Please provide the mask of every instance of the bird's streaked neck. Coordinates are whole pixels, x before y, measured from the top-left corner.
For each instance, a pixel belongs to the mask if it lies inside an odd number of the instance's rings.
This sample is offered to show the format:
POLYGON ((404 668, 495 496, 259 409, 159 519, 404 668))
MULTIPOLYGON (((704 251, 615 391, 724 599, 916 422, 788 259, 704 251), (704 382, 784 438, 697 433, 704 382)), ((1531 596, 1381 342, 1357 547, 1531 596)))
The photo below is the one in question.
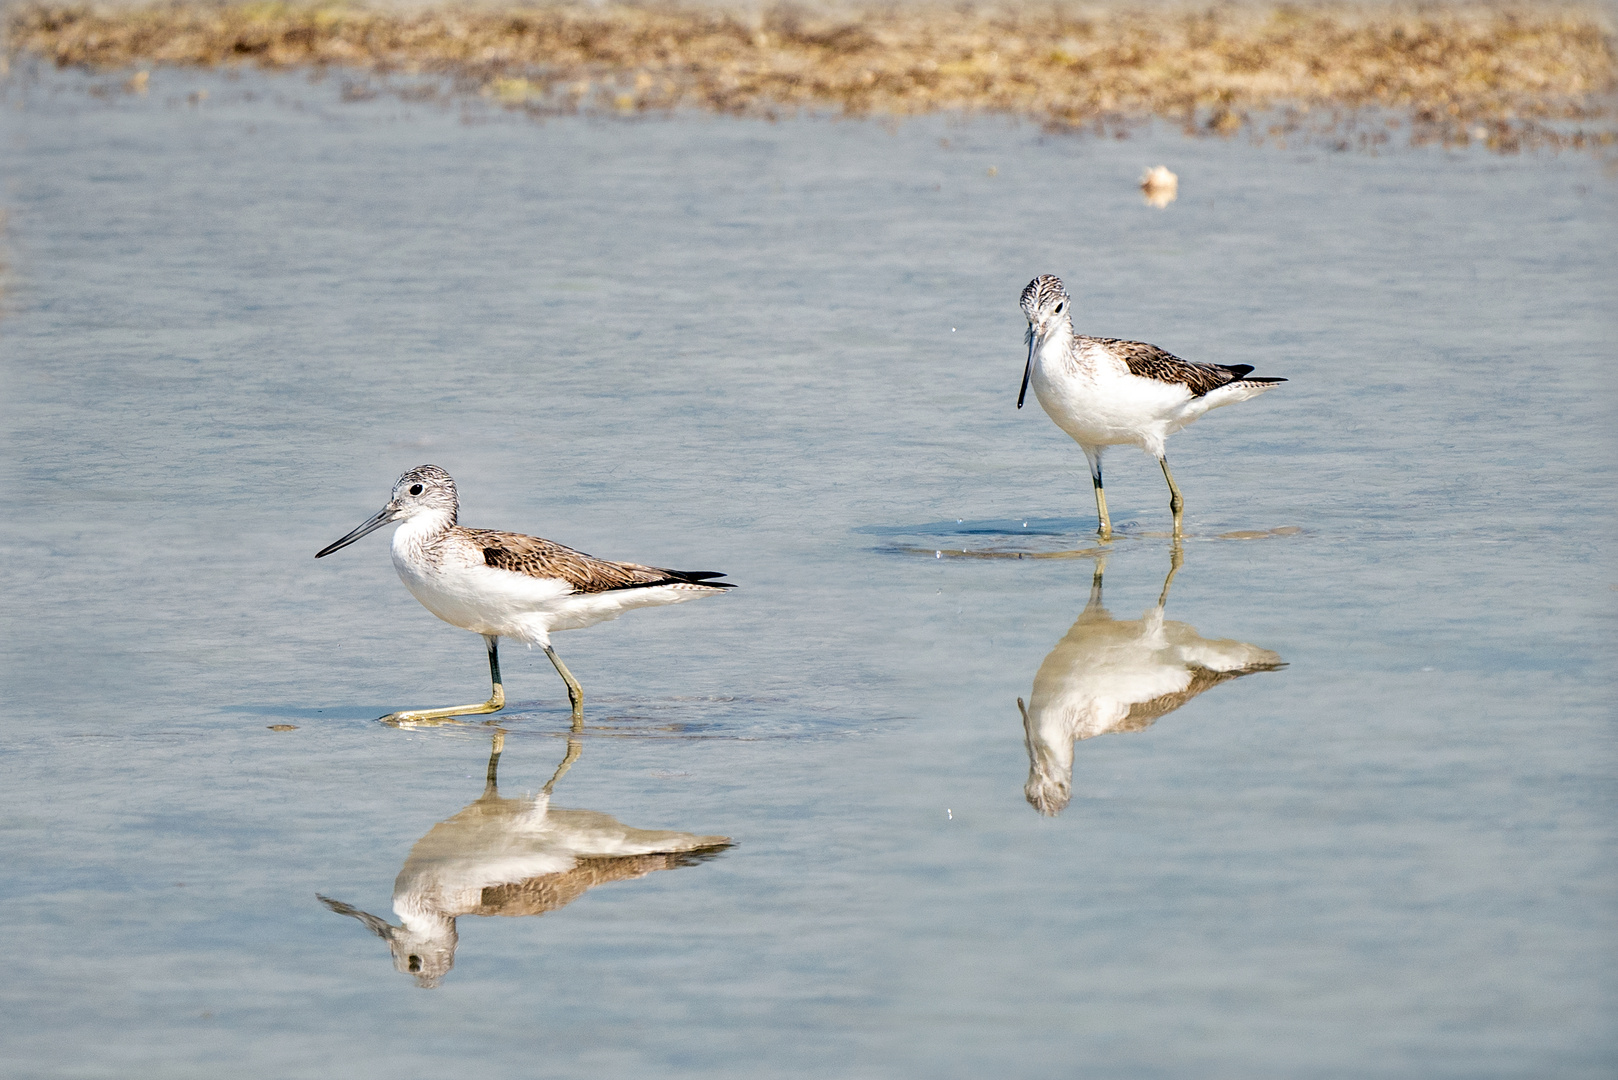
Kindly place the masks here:
POLYGON ((453 510, 430 509, 421 511, 401 522, 393 537, 393 547, 396 551, 424 546, 442 535, 456 525, 457 516, 453 510))
POLYGON ((1041 354, 1052 348, 1065 350, 1074 337, 1074 330, 1070 320, 1065 314, 1046 322, 1035 335, 1034 349, 1036 354, 1041 354))

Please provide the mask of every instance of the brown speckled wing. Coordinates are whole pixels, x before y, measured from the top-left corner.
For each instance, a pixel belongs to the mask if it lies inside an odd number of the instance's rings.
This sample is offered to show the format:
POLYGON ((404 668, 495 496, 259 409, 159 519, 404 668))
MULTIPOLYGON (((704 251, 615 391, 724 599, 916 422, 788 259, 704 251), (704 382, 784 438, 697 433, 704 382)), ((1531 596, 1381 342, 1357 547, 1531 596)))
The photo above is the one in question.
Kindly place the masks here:
POLYGON ((492 530, 462 529, 463 536, 482 550, 486 565, 539 578, 565 580, 577 594, 670 584, 698 584, 714 588, 731 588, 731 584, 704 579, 723 575, 706 572, 685 572, 599 559, 543 538, 492 530))
POLYGON ((1114 339, 1092 338, 1109 352, 1123 360, 1132 375, 1167 383, 1184 384, 1195 398, 1240 379, 1254 369, 1249 365, 1227 366, 1190 363, 1152 344, 1114 339))

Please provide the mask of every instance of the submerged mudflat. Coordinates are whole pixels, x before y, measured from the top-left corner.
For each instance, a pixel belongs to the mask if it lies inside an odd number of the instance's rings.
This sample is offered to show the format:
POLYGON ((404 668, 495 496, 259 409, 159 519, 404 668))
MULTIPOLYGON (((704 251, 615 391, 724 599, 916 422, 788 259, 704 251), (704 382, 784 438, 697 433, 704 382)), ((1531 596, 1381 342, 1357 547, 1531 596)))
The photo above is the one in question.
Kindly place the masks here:
POLYGON ((152 67, 145 94, 117 91, 131 74, 35 64, 0 87, 0 185, 14 285, 0 327, 0 441, 9 451, 0 577, 0 898, 9 928, 0 1058, 26 1077, 715 1080, 1091 1077, 1611 1079, 1618 1056, 1610 943, 1618 806, 1611 719, 1618 493, 1610 477, 1618 184, 1598 156, 1429 148, 1365 154, 1191 137, 1158 122, 1126 139, 1061 138, 1004 117, 769 123, 686 110, 665 123, 531 118, 482 97, 447 109, 387 95, 343 101, 350 73, 152 67), (487 688, 483 641, 428 614, 398 581, 381 534, 330 560, 312 555, 379 505, 400 471, 430 461, 457 477, 466 524, 544 535, 600 556, 728 571, 734 593, 557 636, 588 696, 575 747, 563 685, 543 653, 507 648, 501 726, 399 730, 375 722, 392 710, 469 701, 487 688), (1191 535, 1177 561, 1157 463, 1127 448, 1108 459, 1115 542, 1099 546, 1084 455, 1036 404, 1014 405, 1026 356, 1018 294, 1036 271, 1062 275, 1087 330, 1290 379, 1280 390, 1200 420, 1170 444, 1191 535), (584 861, 544 878, 526 861, 564 846, 579 824, 733 839, 726 849, 584 861), (1135 185, 1159 161, 1179 175, 1178 199, 1159 209, 1135 185), (401 909, 457 925, 404 952, 401 909), (556 829, 506 830, 549 786, 556 829), (485 874, 505 854, 526 876, 485 874))
POLYGON ((1618 137, 1607 98, 1618 84, 1612 28, 1597 10, 1575 6, 1392 7, 1383 5, 1127 10, 1060 3, 1035 7, 917 6, 808 10, 786 6, 750 12, 694 6, 451 4, 404 9, 319 3, 223 4, 182 3, 108 7, 40 3, 15 6, 5 23, 9 52, 99 68, 163 64, 341 65, 384 73, 437 73, 512 107, 548 112, 603 108, 626 112, 695 107, 729 113, 771 114, 803 108, 835 108, 857 116, 971 109, 1027 116, 1056 127, 1120 128, 1150 116, 1177 118, 1190 130, 1285 135, 1288 123, 1257 111, 1381 108, 1417 142, 1483 142, 1493 147, 1611 145, 1618 137))

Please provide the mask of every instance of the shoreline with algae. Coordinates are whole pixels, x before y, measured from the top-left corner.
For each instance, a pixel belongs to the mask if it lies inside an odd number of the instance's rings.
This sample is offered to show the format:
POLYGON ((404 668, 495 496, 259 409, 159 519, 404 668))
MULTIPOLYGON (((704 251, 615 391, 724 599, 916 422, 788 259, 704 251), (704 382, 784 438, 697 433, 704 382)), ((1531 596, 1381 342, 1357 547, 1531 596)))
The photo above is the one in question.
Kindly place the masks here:
POLYGON ((1271 5, 1129 8, 1062 3, 997 7, 924 5, 814 9, 501 2, 395 7, 322 2, 216 3, 181 0, 157 5, 10 4, 4 16, 5 56, 98 71, 169 67, 341 68, 384 83, 357 93, 425 97, 476 93, 497 104, 539 115, 584 111, 635 113, 692 109, 771 118, 808 110, 893 118, 947 110, 1018 115, 1057 129, 1122 134, 1147 119, 1170 119, 1192 133, 1284 138, 1295 130, 1322 131, 1362 113, 1378 117, 1376 143, 1403 128, 1412 145, 1484 143, 1496 151, 1618 145, 1614 31, 1599 8, 1566 5, 1506 6, 1271 5), (394 85, 398 76, 430 76, 444 84, 394 85))

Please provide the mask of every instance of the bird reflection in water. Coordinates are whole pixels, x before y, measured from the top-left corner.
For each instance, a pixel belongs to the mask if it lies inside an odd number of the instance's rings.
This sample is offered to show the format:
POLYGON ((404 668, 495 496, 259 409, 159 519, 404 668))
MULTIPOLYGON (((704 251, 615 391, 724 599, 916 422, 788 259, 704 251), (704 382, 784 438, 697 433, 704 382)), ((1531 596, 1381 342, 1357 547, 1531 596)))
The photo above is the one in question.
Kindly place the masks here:
POLYGON ((495 730, 484 793, 460 812, 438 824, 414 845, 394 883, 393 906, 399 925, 327 897, 316 895, 330 910, 356 918, 390 945, 396 970, 413 975, 420 986, 434 988, 453 965, 458 939, 456 920, 461 915, 537 915, 563 907, 597 885, 693 864, 714 856, 732 843, 729 837, 631 828, 604 813, 551 807, 552 787, 580 756, 581 741, 570 736, 566 757, 536 797, 501 798, 496 775, 506 732, 495 730))
POLYGON ((1174 545, 1171 566, 1156 605, 1136 621, 1116 621, 1102 605, 1103 558, 1097 558, 1088 604, 1070 629, 1040 665, 1027 705, 1019 697, 1031 770, 1024 790, 1028 802, 1043 815, 1059 814, 1070 802, 1075 742, 1108 733, 1140 731, 1215 685, 1255 672, 1270 671, 1285 666, 1278 653, 1254 645, 1223 639, 1206 639, 1188 624, 1164 620, 1164 608, 1171 584, 1184 559, 1179 544, 1174 545))

